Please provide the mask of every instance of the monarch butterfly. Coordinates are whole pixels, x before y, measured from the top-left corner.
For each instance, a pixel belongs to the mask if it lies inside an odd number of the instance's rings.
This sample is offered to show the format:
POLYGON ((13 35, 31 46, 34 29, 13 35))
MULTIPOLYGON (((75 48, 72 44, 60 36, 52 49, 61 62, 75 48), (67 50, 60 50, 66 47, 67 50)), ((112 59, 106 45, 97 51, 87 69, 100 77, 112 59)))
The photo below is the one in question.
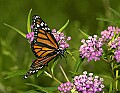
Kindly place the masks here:
POLYGON ((37 72, 41 69, 48 64, 48 62, 55 58, 55 57, 60 56, 64 56, 65 49, 60 49, 58 43, 55 38, 51 32, 51 31, 47 24, 37 15, 35 15, 34 17, 33 15, 32 21, 34 36, 34 38, 32 42, 31 43, 31 48, 34 54, 34 55, 38 58, 34 60, 32 64, 30 69, 23 78, 24 79, 28 78, 28 77, 37 72))

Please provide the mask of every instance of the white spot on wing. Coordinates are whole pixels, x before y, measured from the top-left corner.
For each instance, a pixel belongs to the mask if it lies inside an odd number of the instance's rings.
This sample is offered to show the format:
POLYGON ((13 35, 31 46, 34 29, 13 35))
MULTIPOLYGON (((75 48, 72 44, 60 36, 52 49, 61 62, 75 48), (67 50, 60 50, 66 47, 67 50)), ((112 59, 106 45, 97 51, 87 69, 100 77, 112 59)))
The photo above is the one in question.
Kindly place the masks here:
POLYGON ((38 25, 37 23, 37 27, 40 27, 39 23, 38 25))
POLYGON ((47 27, 45 27, 45 30, 47 30, 47 27))
POLYGON ((47 26, 46 22, 45 25, 46 26, 47 26))
POLYGON ((24 78, 26 79, 27 77, 25 74, 24 78))
POLYGON ((47 29, 50 30, 50 28, 47 29))
POLYGON ((44 67, 42 66, 40 67, 38 68, 40 69, 44 67))
POLYGON ((36 18, 41 18, 38 16, 36 16, 36 18))
POLYGON ((37 29, 37 27, 33 28, 36 29, 37 29))
POLYGON ((37 72, 35 71, 35 70, 31 72, 33 73, 37 72))
POLYGON ((43 26, 44 24, 42 21, 40 25, 43 26))
POLYGON ((41 29, 46 30, 44 28, 41 29))

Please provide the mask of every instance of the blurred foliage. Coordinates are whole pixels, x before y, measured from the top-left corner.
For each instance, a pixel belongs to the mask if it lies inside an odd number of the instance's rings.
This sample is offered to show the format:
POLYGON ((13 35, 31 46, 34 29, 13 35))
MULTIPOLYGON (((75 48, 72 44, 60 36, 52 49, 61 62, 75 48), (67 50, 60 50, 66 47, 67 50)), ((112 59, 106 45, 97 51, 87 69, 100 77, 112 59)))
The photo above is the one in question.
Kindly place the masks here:
MULTIPOLYGON (((120 12, 120 5, 119 0, 96 0, 98 1, 92 0, 25 0, 19 0, 21 1, 15 0, 8 1, 2 0, 0 0, 0 14, 1 12, 0 19, 0 29, 1 27, 0 34, 0 93, 24 93, 22 92, 29 93, 37 93, 37 89, 34 87, 26 85, 25 83, 29 83, 39 85, 43 87, 50 87, 58 86, 58 83, 51 79, 43 75, 36 77, 36 75, 31 76, 31 77, 26 80, 21 79, 24 76, 19 76, 12 78, 8 79, 4 79, 8 73, 21 70, 28 70, 31 63, 32 59, 36 59, 35 58, 26 39, 22 37, 22 36, 11 29, 2 24, 6 23, 9 24, 19 29, 25 33, 27 33, 27 24, 26 26, 28 12, 31 8, 33 9, 32 14, 33 15, 37 14, 41 16, 42 18, 49 26, 52 30, 54 28, 58 30, 63 26, 65 22, 69 19, 70 21, 69 25, 64 30, 65 34, 72 37, 72 39, 70 42, 70 49, 74 48, 74 49, 78 50, 81 43, 81 39, 85 37, 80 33, 79 29, 90 35, 96 34, 100 35, 100 31, 106 29, 108 25, 116 26, 120 27, 120 24, 116 24, 112 22, 101 21, 95 19, 97 18, 120 19, 114 15, 112 11, 110 11, 109 7, 119 12, 120 12)), ((88 63, 85 59, 79 71, 80 72, 84 71, 82 70, 86 70, 89 72, 93 72, 96 74, 102 74, 111 76, 111 74, 108 67, 106 63, 100 61, 96 62, 92 62, 88 63)), ((68 77, 72 77, 70 71, 73 70, 75 62, 74 61, 68 54, 67 57, 67 65, 64 59, 59 59, 57 64, 61 64, 63 67, 68 76, 68 77)), ((54 72, 56 76, 60 81, 65 82, 65 79, 60 72, 60 68, 56 66, 54 72)), ((79 52, 75 52, 74 55, 76 58, 79 56, 79 52)), ((106 86, 105 91, 108 91, 109 86, 110 85, 106 86)), ((52 62, 51 63, 50 61, 49 66, 51 66, 52 62)))

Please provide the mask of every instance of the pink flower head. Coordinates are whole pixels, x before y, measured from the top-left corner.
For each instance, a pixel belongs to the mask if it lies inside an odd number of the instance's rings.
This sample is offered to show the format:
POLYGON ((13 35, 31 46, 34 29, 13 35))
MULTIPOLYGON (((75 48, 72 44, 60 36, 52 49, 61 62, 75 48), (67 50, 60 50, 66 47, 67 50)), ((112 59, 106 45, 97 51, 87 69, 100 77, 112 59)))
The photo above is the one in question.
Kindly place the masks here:
POLYGON ((112 39, 115 34, 119 34, 120 32, 120 28, 111 26, 108 26, 108 29, 101 32, 101 36, 104 42, 108 42, 112 39))
POLYGON ((84 70, 83 75, 75 76, 74 79, 74 83, 72 84, 74 84, 77 91, 81 93, 94 93, 101 92, 104 87, 103 82, 103 78, 101 78, 98 76, 93 76, 93 73, 89 73, 87 76, 87 71, 85 71, 84 70))
POLYGON ((29 41, 30 45, 31 43, 34 39, 34 32, 31 32, 27 34, 26 37, 29 41))
POLYGON ((97 35, 92 36, 94 37, 90 36, 89 35, 88 40, 84 40, 84 38, 81 42, 84 44, 82 45, 81 45, 79 49, 80 53, 80 56, 83 58, 87 58, 88 59, 88 63, 89 61, 94 59, 95 61, 100 60, 100 56, 101 56, 103 51, 102 46, 103 45, 100 39, 97 39, 97 35))
POLYGON ((70 92, 70 91, 73 87, 73 83, 69 82, 65 82, 67 83, 62 83, 59 87, 58 85, 58 90, 62 93, 66 93, 70 92))
POLYGON ((69 47, 69 44, 66 42, 69 41, 71 40, 71 37, 66 37, 64 34, 64 33, 58 31, 57 32, 55 28, 54 30, 53 28, 52 33, 54 36, 59 45, 60 48, 64 50, 64 49, 69 47))

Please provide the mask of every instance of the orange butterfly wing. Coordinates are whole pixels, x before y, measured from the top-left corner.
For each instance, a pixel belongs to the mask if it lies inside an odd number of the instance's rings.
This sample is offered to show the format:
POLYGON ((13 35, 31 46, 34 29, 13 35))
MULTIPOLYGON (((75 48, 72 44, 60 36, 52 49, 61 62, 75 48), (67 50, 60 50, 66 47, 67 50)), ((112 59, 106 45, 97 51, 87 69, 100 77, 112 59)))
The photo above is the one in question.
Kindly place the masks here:
POLYGON ((55 51, 55 49, 56 49, 60 48, 58 46, 58 44, 53 35, 52 33, 51 35, 51 31, 47 24, 38 16, 34 16, 33 19, 33 23, 32 21, 33 26, 34 36, 34 40, 31 45, 31 48, 35 56, 38 58, 46 56, 48 56, 46 55, 55 51))
POLYGON ((49 61, 50 61, 58 55, 56 54, 54 54, 48 57, 42 58, 40 58, 36 59, 32 64, 30 69, 23 78, 24 79, 28 78, 28 77, 37 72, 41 69, 46 65, 47 65, 49 61))
POLYGON ((38 70, 42 69, 44 66, 48 64, 48 62, 55 58, 57 55, 58 57, 57 51, 56 53, 57 48, 58 50, 59 48, 58 44, 53 35, 52 33, 51 35, 51 31, 45 22, 38 16, 34 16, 33 18, 33 22, 32 25, 33 23, 34 38, 34 39, 31 44, 31 48, 34 54, 38 59, 35 60, 32 64, 30 69, 23 78, 24 79, 28 78, 28 77, 37 72, 38 72, 38 70))
POLYGON ((39 58, 41 57, 48 56, 46 55, 55 51, 55 50, 59 48, 58 45, 58 44, 55 39, 53 35, 50 33, 46 32, 43 30, 38 29, 37 31, 36 29, 37 35, 38 36, 35 36, 34 42, 31 43, 31 48, 35 56, 39 58))

